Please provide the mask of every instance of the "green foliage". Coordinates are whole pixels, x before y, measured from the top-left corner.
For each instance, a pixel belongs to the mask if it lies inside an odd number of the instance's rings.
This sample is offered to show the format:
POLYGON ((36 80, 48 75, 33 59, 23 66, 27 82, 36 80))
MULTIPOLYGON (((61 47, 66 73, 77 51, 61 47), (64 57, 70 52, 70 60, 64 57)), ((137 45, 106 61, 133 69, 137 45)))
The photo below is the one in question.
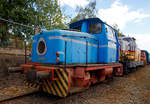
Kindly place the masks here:
POLYGON ((42 27, 46 28, 47 30, 56 29, 64 28, 65 24, 64 26, 65 23, 62 22, 66 19, 65 18, 62 14, 62 12, 60 6, 58 4, 58 0, 43 0, 45 1, 41 0, 37 0, 36 2, 37 4, 38 20, 38 24, 42 27))
MULTIPOLYGON (((33 5, 35 1, 36 0, 0 0, 0 17, 6 19, 10 21, 16 22, 27 25, 32 26, 30 25, 34 24, 34 15, 35 13, 33 5)), ((14 36, 19 37, 21 37, 24 41, 25 36, 23 35, 25 34, 27 38, 30 38, 30 35, 33 30, 33 28, 29 28, 14 24, 1 20, 0 21, 0 35, 1 33, 0 38, 1 43, 0 45, 3 46, 7 45, 8 44, 4 44, 8 42, 8 39, 10 35, 14 34, 14 36)))
POLYGON ((16 22, 33 27, 35 27, 33 28, 31 28, 14 24, 4 21, 0 20, 0 40, 1 46, 3 45, 4 47, 4 43, 7 43, 9 36, 13 34, 16 37, 20 37, 24 40, 25 39, 29 40, 34 35, 34 28, 37 27, 37 26, 41 28, 47 29, 49 30, 57 28, 64 28, 65 20, 65 16, 62 15, 62 12, 59 5, 58 4, 58 0, 0 0, 0 17, 6 19, 10 21, 16 22))
POLYGON ((119 29, 117 24, 114 24, 113 27, 117 32, 118 37, 122 37, 125 36, 121 31, 120 33, 120 29, 119 29))
POLYGON ((118 33, 120 32, 117 33, 118 37, 123 37, 126 36, 122 33, 118 33))
POLYGON ((85 8, 81 7, 77 7, 76 10, 78 12, 77 16, 72 19, 70 23, 72 23, 81 19, 89 18, 93 18, 96 17, 97 10, 96 9, 96 1, 92 1, 94 2, 89 2, 89 3, 85 8))

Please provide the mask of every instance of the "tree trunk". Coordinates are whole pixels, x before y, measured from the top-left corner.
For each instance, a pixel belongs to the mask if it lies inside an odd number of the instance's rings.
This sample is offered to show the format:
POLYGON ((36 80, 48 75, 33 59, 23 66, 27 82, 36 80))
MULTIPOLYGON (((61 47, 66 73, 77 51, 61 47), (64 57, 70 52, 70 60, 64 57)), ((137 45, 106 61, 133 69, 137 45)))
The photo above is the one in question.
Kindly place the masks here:
POLYGON ((3 21, 1 22, 2 26, 1 24, 2 27, 2 31, 1 29, 2 33, 1 31, 2 35, 0 39, 1 41, 1 46, 4 47, 5 46, 8 39, 7 36, 7 29, 8 31, 7 27, 7 23, 3 21))

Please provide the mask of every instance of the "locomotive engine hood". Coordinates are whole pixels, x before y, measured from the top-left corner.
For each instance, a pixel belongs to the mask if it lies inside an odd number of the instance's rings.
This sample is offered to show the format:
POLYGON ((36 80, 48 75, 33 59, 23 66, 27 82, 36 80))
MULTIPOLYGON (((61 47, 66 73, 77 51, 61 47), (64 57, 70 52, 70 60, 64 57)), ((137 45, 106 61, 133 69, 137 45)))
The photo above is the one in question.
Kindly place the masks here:
MULTIPOLYGON (((67 59, 68 64, 69 63, 75 63, 75 61, 73 62, 73 59, 70 59, 71 58, 70 56, 73 50, 70 48, 73 46, 70 46, 74 43, 80 44, 80 46, 78 47, 82 48, 86 43, 86 41, 90 40, 94 46, 93 41, 97 39, 97 37, 93 35, 87 34, 89 33, 84 33, 72 31, 64 30, 53 30, 49 31, 43 31, 39 34, 35 35, 33 38, 32 50, 31 57, 31 62, 42 63, 50 63, 54 64, 59 63, 64 63, 65 61, 65 40, 67 43, 67 53, 71 52, 67 59), (72 62, 70 61, 72 60, 72 62)), ((86 52, 84 51, 80 54, 85 54, 86 52)), ((81 62, 85 62, 82 60, 78 61, 81 62)), ((83 51, 79 49, 78 49, 77 51, 83 51)), ((79 52, 78 52, 79 54, 81 53, 79 52)))

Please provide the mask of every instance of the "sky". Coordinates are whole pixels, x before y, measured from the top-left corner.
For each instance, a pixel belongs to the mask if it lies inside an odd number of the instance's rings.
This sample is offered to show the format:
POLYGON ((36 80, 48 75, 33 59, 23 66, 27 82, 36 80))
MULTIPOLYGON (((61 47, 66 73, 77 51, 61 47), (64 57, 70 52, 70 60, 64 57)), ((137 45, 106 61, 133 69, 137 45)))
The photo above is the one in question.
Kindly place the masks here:
MULTIPOLYGON (((117 24, 121 32, 125 34, 127 36, 135 37, 137 42, 138 48, 148 50, 150 53, 150 0, 96 0, 97 16, 98 17, 109 24, 110 25, 117 24)), ((77 14, 75 10, 77 6, 81 6, 84 7, 90 2, 87 0, 60 0, 60 4, 63 9, 65 13, 71 17, 73 17, 77 14)))

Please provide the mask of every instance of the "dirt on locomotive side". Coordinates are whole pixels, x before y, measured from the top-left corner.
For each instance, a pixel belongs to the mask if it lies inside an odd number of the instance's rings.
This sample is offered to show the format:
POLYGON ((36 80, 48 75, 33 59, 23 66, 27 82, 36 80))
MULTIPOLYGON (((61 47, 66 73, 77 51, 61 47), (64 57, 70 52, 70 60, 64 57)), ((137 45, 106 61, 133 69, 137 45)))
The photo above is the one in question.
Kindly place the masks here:
MULTIPOLYGON (((45 93, 40 93, 42 92, 36 93, 31 95, 18 98, 8 101, 3 102, 0 104, 94 104, 92 103, 99 104, 150 104, 150 82, 149 84, 150 76, 150 65, 147 65, 147 66, 139 68, 134 72, 130 73, 129 74, 122 77, 116 77, 112 80, 111 81, 107 81, 94 85, 87 90, 83 92, 74 94, 69 96, 65 98, 61 98, 49 95, 45 93)), ((15 86, 22 85, 23 83, 24 78, 22 74, 16 73, 12 74, 8 75, 10 76, 1 77, 0 80, 0 89, 3 89, 10 86, 15 86)))

